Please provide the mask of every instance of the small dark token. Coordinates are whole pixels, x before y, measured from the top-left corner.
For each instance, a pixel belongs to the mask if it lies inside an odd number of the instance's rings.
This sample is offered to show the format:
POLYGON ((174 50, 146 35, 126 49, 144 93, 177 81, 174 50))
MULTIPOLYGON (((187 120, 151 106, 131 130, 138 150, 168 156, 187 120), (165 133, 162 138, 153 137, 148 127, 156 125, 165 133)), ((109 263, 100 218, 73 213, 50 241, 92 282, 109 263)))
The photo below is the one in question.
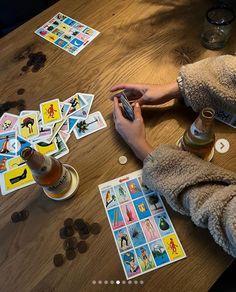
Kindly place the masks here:
POLYGON ((73 219, 71 218, 67 218, 64 222, 64 226, 67 227, 73 227, 73 219))
POLYGON ((61 228, 59 232, 60 238, 62 239, 66 239, 67 237, 65 234, 65 228, 61 228))
POLYGON ((99 223, 94 223, 90 225, 90 232, 95 235, 99 234, 101 230, 101 227, 99 223))
POLYGON ((74 249, 67 249, 66 252, 66 258, 69 260, 73 260, 76 256, 76 251, 75 253, 74 249))
POLYGON ((13 223, 15 223, 21 221, 21 214, 19 212, 15 212, 11 215, 11 219, 13 223))
POLYGON ((88 246, 86 242, 84 241, 79 241, 77 246, 79 253, 84 253, 88 250, 88 246))
POLYGON ((55 266, 58 267, 62 266, 64 262, 64 256, 61 254, 56 254, 54 257, 53 261, 55 266))
POLYGON ((76 237, 71 237, 65 240, 63 246, 65 250, 70 249, 76 249, 78 241, 77 241, 76 237))
POLYGON ((29 68, 28 66, 23 66, 21 69, 21 71, 26 72, 30 69, 29 68))
POLYGON ((88 238, 90 235, 90 233, 86 234, 84 234, 80 232, 79 233, 80 239, 84 240, 88 239, 88 238))
POLYGON ((74 227, 77 231, 81 229, 81 227, 82 229, 85 224, 84 220, 80 218, 78 220, 77 218, 74 222, 74 227))
POLYGON ((20 210, 21 220, 26 220, 29 216, 29 211, 25 209, 21 211, 20 210))
POLYGON ((25 65, 29 67, 33 65, 32 59, 30 59, 26 62, 28 63, 25 65))
POLYGON ((18 88, 17 94, 20 95, 24 94, 25 90, 24 88, 20 88, 19 90, 18 88))
POLYGON ((70 237, 74 235, 74 231, 73 227, 64 227, 64 233, 66 237, 70 237))
POLYGON ((39 71, 40 67, 39 68, 35 66, 31 68, 33 69, 31 71, 34 73, 39 71))

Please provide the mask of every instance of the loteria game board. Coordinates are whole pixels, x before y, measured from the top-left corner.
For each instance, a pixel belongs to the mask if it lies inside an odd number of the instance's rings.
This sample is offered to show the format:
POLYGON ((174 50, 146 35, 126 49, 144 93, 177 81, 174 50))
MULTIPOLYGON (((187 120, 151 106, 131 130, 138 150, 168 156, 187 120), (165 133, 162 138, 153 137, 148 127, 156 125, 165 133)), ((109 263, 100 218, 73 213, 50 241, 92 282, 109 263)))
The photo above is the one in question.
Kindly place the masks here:
POLYGON ((186 257, 185 253, 171 221, 166 210, 160 195, 150 190, 142 181, 142 171, 139 170, 135 172, 99 185, 99 189, 118 251, 127 280, 182 259, 186 257))
POLYGON ((97 36, 98 36, 99 32, 92 28, 65 15, 59 12, 51 19, 41 27, 35 31, 35 33, 45 39, 64 50, 75 56, 97 36))

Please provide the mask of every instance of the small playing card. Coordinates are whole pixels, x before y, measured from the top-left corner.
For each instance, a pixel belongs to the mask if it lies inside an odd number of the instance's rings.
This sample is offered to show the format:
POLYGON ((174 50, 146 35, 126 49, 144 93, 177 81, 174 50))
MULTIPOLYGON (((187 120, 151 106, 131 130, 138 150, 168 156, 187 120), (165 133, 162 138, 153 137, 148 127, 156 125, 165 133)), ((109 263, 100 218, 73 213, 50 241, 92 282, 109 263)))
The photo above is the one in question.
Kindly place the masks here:
POLYGON ((2 195, 5 195, 14 191, 30 185, 35 183, 31 172, 28 166, 24 165, 5 172, 0 176, 1 185, 1 189, 2 195))
POLYGON ((29 113, 31 114, 26 114, 22 115, 19 117, 18 126, 18 132, 21 137, 28 140, 39 136, 39 132, 38 117, 37 113, 29 113))
POLYGON ((62 116, 65 117, 66 117, 71 107, 71 104, 70 103, 62 102, 64 103, 60 103, 62 116))
POLYGON ((15 152, 16 134, 14 131, 4 134, 1 134, 0 137, 0 154, 7 154, 5 155, 15 156, 15 152))
POLYGON ((57 159, 58 159, 69 153, 69 150, 65 142, 60 134, 61 133, 58 133, 55 138, 57 144, 58 150, 56 153, 52 154, 52 157, 56 158, 57 159))
POLYGON ((34 148, 39 152, 42 154, 47 155, 51 155, 57 152, 58 151, 57 142, 56 144, 56 140, 55 137, 51 143, 41 142, 38 143, 34 145, 34 148))
POLYGON ((71 133, 78 122, 78 119, 77 118, 69 117, 68 120, 68 126, 69 130, 68 128, 68 133, 71 134, 71 133))
POLYGON ((0 119, 0 134, 11 132, 15 127, 18 121, 18 116, 8 113, 4 113, 0 119))
POLYGON ((65 101, 66 103, 70 103, 71 105, 71 107, 68 113, 68 116, 70 116, 74 114, 79 110, 83 109, 87 104, 86 100, 78 93, 76 93, 76 94, 70 97, 66 100, 65 101))
POLYGON ((17 156, 12 158, 11 156, 11 159, 7 160, 6 165, 7 170, 15 169, 16 168, 20 166, 25 164, 25 161, 20 157, 22 156, 17 156))
POLYGON ((71 117, 76 118, 82 119, 86 119, 87 118, 89 113, 94 99, 94 95, 91 94, 79 93, 84 99, 87 103, 87 105, 83 108, 72 114, 71 117))
POLYGON ((236 128, 236 114, 234 115, 230 113, 223 111, 218 111, 220 112, 216 112, 215 117, 218 120, 234 128, 236 128))
POLYGON ((69 140, 70 136, 70 134, 62 131, 61 131, 59 131, 59 133, 62 137, 65 142, 66 144, 68 140, 69 140))
POLYGON ((40 108, 42 120, 42 124, 45 126, 53 125, 57 122, 59 122, 61 121, 63 117, 61 113, 61 110, 60 103, 59 99, 54 99, 40 104, 40 108))
POLYGON ((133 121, 135 117, 134 118, 134 113, 133 109, 128 100, 124 92, 120 95, 120 101, 122 104, 124 116, 128 119, 132 121, 133 121))
POLYGON ((13 156, 4 155, 0 154, 0 173, 5 172, 7 169, 7 161, 9 161, 12 157, 13 156))
POLYGON ((97 112, 90 114, 86 120, 82 120, 77 123, 74 129, 74 133, 77 139, 80 139, 95 132, 104 128, 108 126, 107 125, 105 121, 100 112, 97 112))
POLYGON ((50 144, 55 137, 58 132, 59 132, 63 125, 66 121, 66 119, 61 120, 63 121, 58 122, 55 124, 54 125, 52 129, 52 134, 50 138, 48 139, 47 140, 48 144, 49 142, 50 144))
POLYGON ((17 136, 15 144, 11 146, 15 148, 15 151, 16 155, 20 155, 23 149, 27 147, 32 147, 32 144, 28 141, 19 136, 17 136))

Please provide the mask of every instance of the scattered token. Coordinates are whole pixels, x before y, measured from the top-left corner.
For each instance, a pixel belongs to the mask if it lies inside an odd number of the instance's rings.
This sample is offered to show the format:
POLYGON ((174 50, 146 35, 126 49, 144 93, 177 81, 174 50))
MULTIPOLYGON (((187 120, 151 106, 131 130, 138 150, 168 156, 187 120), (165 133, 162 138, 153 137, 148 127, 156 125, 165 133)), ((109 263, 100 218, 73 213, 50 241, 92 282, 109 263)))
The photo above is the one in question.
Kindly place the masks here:
POLYGON ((21 216, 19 212, 15 212, 11 215, 11 219, 13 223, 17 223, 17 222, 21 221, 21 216))
POLYGON ((59 232, 60 238, 62 239, 66 239, 67 238, 65 234, 65 228, 61 228, 59 232))
POLYGON ((88 250, 88 246, 86 242, 84 241, 79 241, 77 246, 79 253, 84 253, 88 250))
POLYGON ((99 223, 94 223, 90 225, 90 232, 95 235, 99 234, 101 230, 101 227, 99 223))
POLYGON ((24 94, 25 90, 24 88, 21 88, 17 90, 17 94, 20 95, 24 94))
POLYGON ((76 249, 78 241, 77 241, 76 237, 71 237, 67 239, 64 241, 64 242, 63 246, 65 250, 72 249, 76 249))
POLYGON ((76 251, 75 253, 74 249, 69 249, 67 250, 66 251, 66 258, 69 260, 73 260, 76 256, 76 251))
POLYGON ((120 156, 119 159, 119 163, 122 165, 126 164, 128 160, 126 156, 120 156))
POLYGON ((79 233, 80 239, 85 240, 90 236, 90 233, 84 234, 80 232, 79 233))
POLYGON ((21 218, 21 220, 26 220, 29 216, 29 211, 25 209, 20 212, 21 218))
POLYGON ((64 256, 61 254, 56 254, 54 257, 53 261, 55 266, 58 267, 62 266, 64 262, 64 256))
POLYGON ((69 226, 65 227, 64 228, 64 233, 66 237, 70 237, 74 235, 74 231, 73 227, 69 226))
POLYGON ((73 225, 73 219, 71 218, 67 218, 64 222, 64 226, 67 227, 72 227, 73 225))

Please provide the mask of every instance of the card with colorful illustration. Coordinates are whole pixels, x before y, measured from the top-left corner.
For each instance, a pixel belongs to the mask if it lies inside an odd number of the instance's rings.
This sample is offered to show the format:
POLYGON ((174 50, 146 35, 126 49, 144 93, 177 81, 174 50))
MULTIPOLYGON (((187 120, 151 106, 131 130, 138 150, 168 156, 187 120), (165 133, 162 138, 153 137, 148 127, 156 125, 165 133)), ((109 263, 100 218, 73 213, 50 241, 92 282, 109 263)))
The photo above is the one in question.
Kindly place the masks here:
POLYGON ((55 138, 58 150, 55 153, 51 154, 51 156, 57 159, 58 159, 64 156, 69 153, 69 149, 62 137, 59 133, 58 133, 55 138))
POLYGON ((106 127, 107 127, 107 125, 103 117, 100 112, 97 112, 90 114, 86 120, 82 120, 76 125, 74 129, 74 133, 77 139, 80 139, 91 134, 100 130, 106 127))
POLYGON ((18 126, 18 132, 21 137, 28 140, 31 139, 35 138, 39 136, 39 130, 38 119, 38 115, 35 113, 31 113, 33 114, 29 114, 23 115, 19 117, 18 126))
POLYGON ((65 100, 65 103, 69 103, 71 106, 67 114, 67 116, 71 116, 76 114, 77 111, 81 110, 87 106, 87 102, 86 101, 83 97, 83 96, 78 93, 77 93, 65 100))
POLYGON ((60 103, 61 108, 61 112, 64 119, 68 114, 71 107, 71 104, 70 103, 62 102, 64 103, 60 103))
POLYGON ((17 190, 35 183, 31 172, 28 166, 27 165, 23 165, 14 169, 7 171, 2 174, 0 178, 1 184, 1 191, 2 195, 5 195, 12 192, 17 190))
POLYGON ((54 99, 40 104, 40 109, 42 121, 43 126, 52 126, 56 123, 61 121, 63 118, 61 111, 60 103, 59 99, 54 99))
POLYGON ((5 134, 0 134, 0 154, 10 155, 11 156, 15 156, 16 152, 15 144, 16 142, 16 133, 13 131, 5 134))
POLYGON ((147 187, 142 179, 142 170, 140 170, 124 176, 123 176, 99 185, 99 189, 107 216, 125 273, 127 280, 169 264, 186 257, 185 253, 164 205, 160 195, 147 187))
POLYGON ((215 115, 215 119, 216 119, 234 128, 236 128, 236 111, 234 114, 224 111, 217 111, 215 115))
POLYGON ((14 130, 18 122, 18 116, 13 114, 8 113, 4 113, 0 119, 0 134, 2 134, 10 132, 14 130))
POLYGON ((62 131, 61 131, 60 129, 59 133, 62 137, 65 142, 66 144, 68 140, 69 140, 70 136, 70 134, 62 131))
POLYGON ((16 155, 20 155, 23 149, 27 147, 32 147, 32 144, 28 141, 19 136, 18 137, 17 135, 16 140, 14 145, 12 145, 15 149, 15 151, 16 155))
POLYGON ((34 148, 39 152, 42 154, 47 155, 51 155, 57 152, 58 150, 58 148, 57 143, 55 137, 51 143, 41 142, 38 143, 34 145, 34 148))
POLYGON ((42 26, 35 31, 36 34, 45 39, 64 50, 75 56, 89 44, 95 37, 99 35, 100 32, 63 14, 60 12, 55 15, 55 16, 42 26))
POLYGON ((13 156, 9 156, 4 154, 0 154, 0 173, 4 172, 8 169, 7 166, 7 161, 9 161, 12 157, 13 156))
POLYGON ((87 104, 85 107, 72 114, 71 117, 77 118, 81 120, 82 119, 87 119, 88 115, 89 115, 94 98, 94 95, 90 94, 80 93, 78 94, 83 97, 87 104))
POLYGON ((68 132, 70 135, 77 124, 78 123, 78 119, 71 116, 71 117, 68 118, 68 132))
POLYGON ((15 169, 16 168, 25 164, 25 161, 20 157, 22 156, 17 156, 12 158, 11 156, 11 159, 7 160, 6 165, 7 170, 15 169))

